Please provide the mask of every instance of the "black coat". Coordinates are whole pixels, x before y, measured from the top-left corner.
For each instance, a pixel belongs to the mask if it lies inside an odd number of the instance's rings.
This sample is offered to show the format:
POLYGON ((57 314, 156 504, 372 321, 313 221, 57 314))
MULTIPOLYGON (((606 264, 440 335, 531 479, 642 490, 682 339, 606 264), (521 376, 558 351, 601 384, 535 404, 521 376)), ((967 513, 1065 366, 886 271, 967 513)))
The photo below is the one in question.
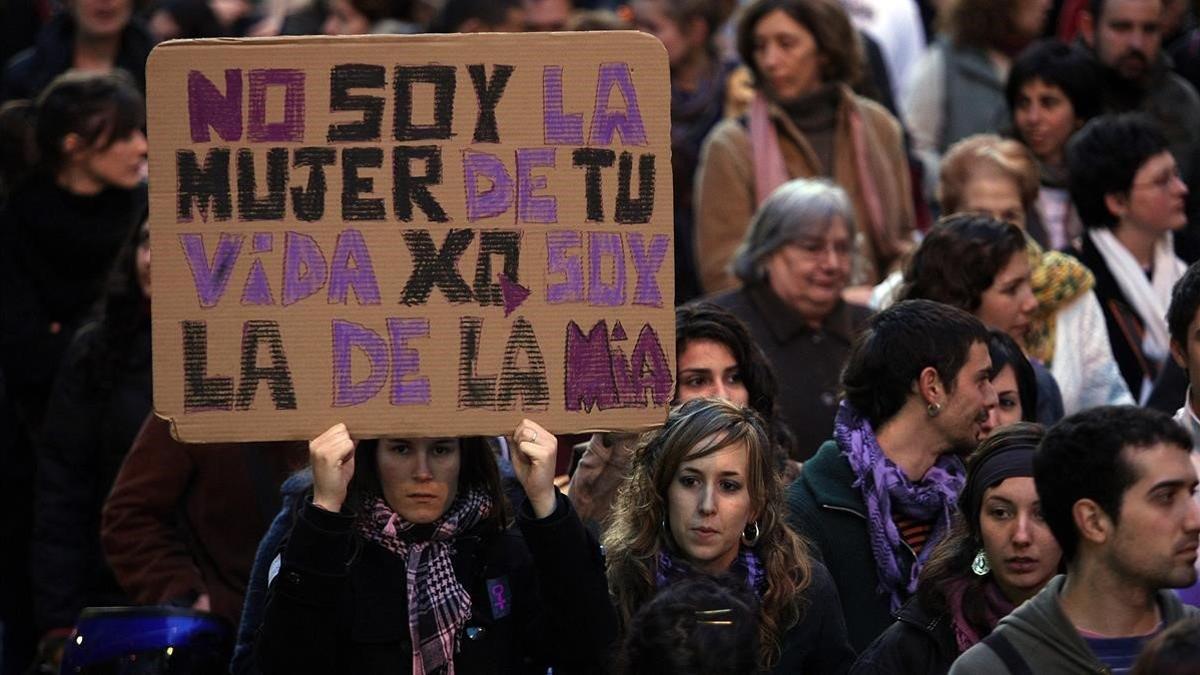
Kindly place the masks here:
MULTIPOLYGON (((824 562, 834 580, 841 603, 851 645, 857 651, 863 650, 893 622, 889 596, 879 592, 877 566, 871 549, 866 507, 860 490, 854 486, 856 476, 835 441, 826 442, 812 459, 806 462, 800 476, 786 490, 790 525, 811 543, 813 552, 824 562)), ((908 548, 897 561, 903 577, 907 578, 916 559, 908 548)), ((926 547, 937 543, 927 542, 926 547)))
MULTIPOLYGON (((535 520, 527 504, 518 511, 519 530, 489 531, 479 527, 455 539, 453 562, 456 575, 472 598, 472 616, 461 635, 455 666, 458 673, 543 673, 552 665, 555 673, 594 672, 600 669, 616 635, 616 617, 609 600, 600 549, 588 535, 565 497, 559 495, 555 513, 545 520, 535 520), (488 580, 503 580, 510 590, 511 606, 505 610, 494 606, 488 590, 488 580)), ((318 673, 393 674, 411 672, 412 657, 407 608, 404 560, 375 544, 361 540, 354 532, 354 516, 326 512, 308 503, 299 515, 283 552, 281 570, 272 583, 257 646, 257 657, 262 673, 318 673)))
POLYGON ((100 545, 100 513, 124 458, 152 405, 150 318, 143 315, 140 329, 109 355, 99 353, 103 326, 100 322, 85 327, 74 340, 65 357, 47 409, 47 422, 38 446, 35 491, 35 513, 31 565, 37 627, 41 630, 73 626, 80 608, 91 605, 125 604, 125 597, 104 558, 100 545), (96 360, 113 358, 109 373, 99 375, 96 360))
POLYGON ((825 675, 840 675, 847 672, 854 659, 854 652, 850 645, 837 589, 826 566, 814 558, 810 584, 806 590, 803 611, 800 621, 785 633, 781 641, 781 658, 772 671, 781 675, 785 673, 819 673, 825 675))
POLYGON ((796 441, 797 459, 806 460, 813 456, 823 442, 831 436, 839 398, 838 393, 840 372, 854 340, 866 325, 871 312, 868 308, 840 302, 818 329, 814 329, 793 309, 787 305, 765 284, 755 284, 712 297, 710 301, 734 314, 746 324, 752 338, 760 346, 772 368, 778 385, 778 415, 791 432, 796 441))
POLYGON ((31 180, 15 193, 0 214, 0 366, 5 370, 10 396, 31 432, 39 431, 50 390, 62 356, 75 333, 80 329, 103 294, 106 280, 123 243, 127 241, 145 210, 147 196, 144 186, 133 190, 108 189, 94 196, 77 196, 58 187, 52 179, 39 177, 31 180))
MULTIPOLYGON (((12 99, 33 99, 57 76, 73 68, 75 23, 68 12, 62 12, 47 23, 38 34, 34 46, 18 53, 6 64, 0 84, 0 102, 12 99)), ((140 92, 145 93, 145 67, 148 56, 154 45, 154 39, 137 18, 132 18, 123 31, 114 65, 129 73, 140 92)))
POLYGON ((945 613, 934 616, 925 611, 915 597, 901 608, 894 623, 862 652, 850 672, 854 675, 946 675, 959 653, 950 615, 945 613))

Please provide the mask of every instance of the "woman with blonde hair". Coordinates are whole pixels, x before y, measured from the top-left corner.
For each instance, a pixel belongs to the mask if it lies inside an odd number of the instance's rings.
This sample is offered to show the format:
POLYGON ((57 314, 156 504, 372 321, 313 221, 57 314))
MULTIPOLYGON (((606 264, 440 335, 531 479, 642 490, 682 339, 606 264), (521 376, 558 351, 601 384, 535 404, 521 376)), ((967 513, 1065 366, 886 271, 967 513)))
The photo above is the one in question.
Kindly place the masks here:
POLYGON ((743 583, 758 600, 758 668, 773 672, 845 673, 853 659, 833 581, 825 567, 810 555, 806 543, 785 524, 780 477, 773 467, 770 437, 757 412, 717 399, 694 399, 673 410, 663 428, 646 436, 634 454, 629 478, 621 491, 604 541, 607 552, 609 585, 623 629, 627 629, 634 614, 663 588, 698 575, 727 576, 743 583))

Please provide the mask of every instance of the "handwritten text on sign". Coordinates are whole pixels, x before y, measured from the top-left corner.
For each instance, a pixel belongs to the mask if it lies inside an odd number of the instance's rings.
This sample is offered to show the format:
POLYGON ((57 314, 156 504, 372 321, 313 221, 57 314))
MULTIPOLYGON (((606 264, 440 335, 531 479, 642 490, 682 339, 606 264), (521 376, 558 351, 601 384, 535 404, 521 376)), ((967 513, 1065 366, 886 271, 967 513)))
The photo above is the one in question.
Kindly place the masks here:
POLYGON ((212 43, 174 43, 159 49, 151 60, 152 220, 155 261, 155 404, 186 441, 313 437, 333 421, 345 420, 358 435, 499 433, 510 429, 517 415, 532 415, 558 431, 646 426, 660 420, 673 389, 672 243, 665 65, 660 46, 644 36, 624 33, 539 36, 476 36, 251 42, 217 50, 212 43))

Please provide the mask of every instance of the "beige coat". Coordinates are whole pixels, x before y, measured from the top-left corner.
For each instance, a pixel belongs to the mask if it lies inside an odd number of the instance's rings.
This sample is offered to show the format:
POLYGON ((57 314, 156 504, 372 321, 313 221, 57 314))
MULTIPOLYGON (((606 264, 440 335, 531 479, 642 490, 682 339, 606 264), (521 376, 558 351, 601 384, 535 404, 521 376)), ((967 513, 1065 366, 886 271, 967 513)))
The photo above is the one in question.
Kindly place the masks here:
MULTIPOLYGON (((769 112, 781 137, 779 144, 789 176, 796 178, 828 175, 846 190, 854 207, 859 255, 853 282, 875 284, 896 265, 898 257, 878 254, 870 236, 865 236, 864 224, 868 222, 868 209, 860 184, 851 140, 850 113, 855 109, 862 120, 866 146, 875 154, 873 164, 891 167, 884 175, 874 175, 886 221, 886 235, 902 250, 909 249, 915 221, 909 173, 900 123, 884 108, 844 88, 834 143, 834 165, 830 171, 823 167, 809 143, 779 107, 773 104, 769 112)), ((718 124, 705 142, 698 168, 695 197, 697 261, 704 290, 711 293, 739 286, 728 268, 756 209, 754 163, 749 131, 744 121, 728 119, 718 124)))

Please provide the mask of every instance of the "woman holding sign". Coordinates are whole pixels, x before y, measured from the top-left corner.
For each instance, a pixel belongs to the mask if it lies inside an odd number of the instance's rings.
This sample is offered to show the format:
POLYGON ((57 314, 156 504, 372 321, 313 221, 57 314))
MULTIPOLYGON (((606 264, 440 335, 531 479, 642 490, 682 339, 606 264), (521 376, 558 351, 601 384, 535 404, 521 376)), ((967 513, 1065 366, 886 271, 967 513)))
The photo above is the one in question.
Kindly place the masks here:
POLYGON ((784 522, 780 476, 772 464, 771 442, 761 417, 752 410, 716 398, 693 399, 671 412, 663 428, 644 437, 632 460, 631 477, 622 488, 604 541, 607 550, 609 584, 621 619, 626 628, 636 611, 662 590, 685 578, 726 575, 743 583, 758 599, 758 668, 774 672, 845 673, 853 660, 834 582, 823 565, 809 555, 807 545, 784 522))
POLYGON ((557 438, 527 419, 514 429, 514 470, 529 499, 517 509, 514 529, 494 456, 482 438, 394 438, 356 445, 342 423, 310 442, 313 483, 312 499, 300 509, 272 585, 258 644, 258 659, 263 673, 461 673, 579 671, 597 669, 615 636, 615 618, 607 597, 601 556, 566 500, 553 486, 557 438))

